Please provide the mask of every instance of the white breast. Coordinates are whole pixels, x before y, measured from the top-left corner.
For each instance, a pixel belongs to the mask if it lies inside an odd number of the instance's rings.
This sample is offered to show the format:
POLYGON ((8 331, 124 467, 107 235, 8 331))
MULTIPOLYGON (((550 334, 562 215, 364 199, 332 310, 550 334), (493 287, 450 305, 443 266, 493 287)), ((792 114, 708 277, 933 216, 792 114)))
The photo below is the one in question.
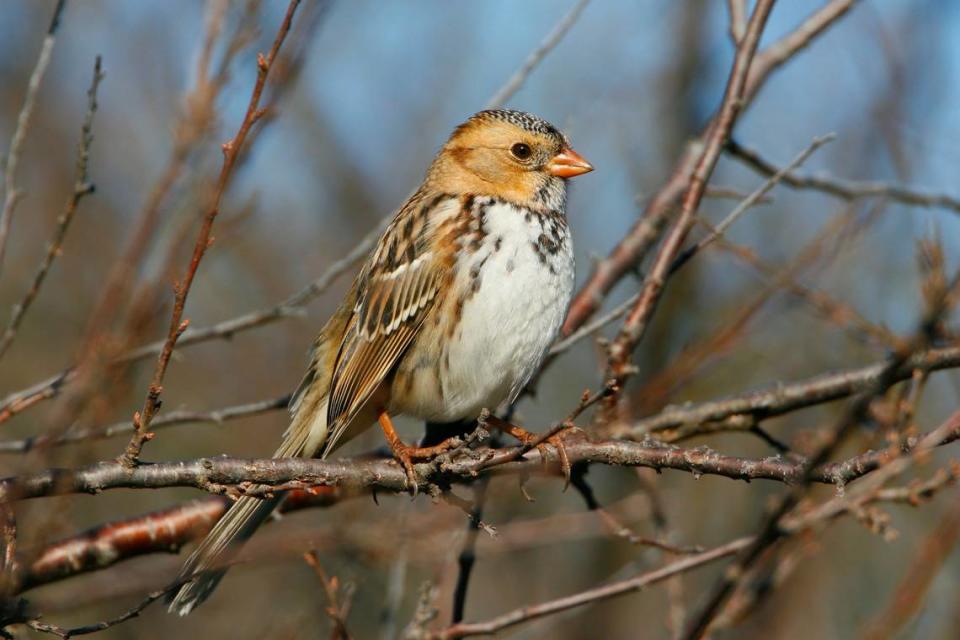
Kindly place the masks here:
POLYGON ((537 216, 511 205, 499 203, 478 203, 484 235, 479 249, 467 255, 458 267, 456 290, 470 290, 473 274, 479 274, 479 284, 464 300, 461 325, 446 348, 447 365, 440 368, 443 414, 428 417, 438 421, 475 418, 484 407, 493 410, 504 401, 515 398, 537 369, 557 335, 569 305, 574 282, 574 261, 569 230, 561 216, 537 216))

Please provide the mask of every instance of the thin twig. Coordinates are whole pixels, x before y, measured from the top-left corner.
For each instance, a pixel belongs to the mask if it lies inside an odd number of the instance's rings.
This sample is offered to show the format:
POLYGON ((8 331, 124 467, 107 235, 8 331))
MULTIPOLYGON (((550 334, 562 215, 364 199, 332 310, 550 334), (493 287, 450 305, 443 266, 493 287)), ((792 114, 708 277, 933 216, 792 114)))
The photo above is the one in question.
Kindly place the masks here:
POLYGON ((944 313, 948 310, 950 297, 960 281, 960 270, 932 303, 920 322, 914 338, 893 353, 880 373, 870 385, 852 401, 834 427, 826 434, 816 452, 804 463, 800 481, 780 497, 762 524, 756 538, 711 590, 706 603, 695 617, 683 636, 687 640, 699 640, 707 633, 714 618, 724 606, 743 578, 762 555, 782 537, 781 521, 800 501, 818 466, 823 464, 845 441, 847 436, 868 417, 871 402, 886 392, 897 380, 897 374, 918 348, 923 348, 935 338, 936 329, 944 313))
MULTIPOLYGON (((688 430, 700 427, 721 427, 738 423, 751 423, 792 412, 798 409, 836 400, 864 391, 882 375, 884 363, 877 363, 864 367, 821 375, 787 384, 781 383, 769 388, 728 398, 679 406, 669 406, 657 414, 631 423, 612 424, 605 433, 609 437, 643 439, 648 433, 674 430, 688 430)), ((960 348, 953 347, 919 352, 893 374, 897 381, 909 379, 915 370, 933 371, 960 366, 960 348)))
POLYGON ((483 517, 483 509, 485 504, 489 478, 482 478, 474 488, 474 499, 462 548, 458 556, 458 574, 453 596, 451 624, 455 624, 463 620, 465 613, 467 593, 469 584, 476 558, 476 545, 480 530, 483 517))
POLYGON ((739 46, 744 34, 747 22, 746 4, 746 0, 728 0, 729 22, 729 33, 734 46, 739 46))
MULTIPOLYGON (((562 329, 562 335, 569 335, 583 324, 602 304, 605 297, 621 279, 646 257, 675 209, 675 203, 685 192, 696 161, 700 154, 707 136, 711 132, 719 114, 715 113, 696 140, 687 146, 671 171, 668 179, 647 203, 642 215, 624 237, 610 252, 607 257, 596 263, 590 276, 575 296, 562 329)), ((788 34, 759 53, 751 66, 743 101, 744 108, 748 107, 756 94, 774 72, 834 24, 852 7, 856 0, 831 0, 788 34)))
POLYGON ((929 208, 944 208, 960 213, 960 199, 944 194, 924 192, 909 187, 878 182, 864 182, 850 181, 824 176, 798 176, 789 168, 780 168, 762 157, 758 152, 731 140, 725 149, 728 154, 739 160, 758 173, 769 176, 778 173, 786 173, 780 178, 784 185, 797 189, 807 189, 821 192, 845 200, 854 200, 866 198, 882 198, 903 204, 929 208))
POLYGON ((744 548, 751 542, 751 538, 741 538, 726 544, 695 555, 691 555, 660 568, 635 577, 554 600, 519 608, 482 623, 461 623, 447 628, 431 636, 437 640, 446 640, 481 635, 491 635, 511 626, 580 606, 600 601, 635 591, 674 576, 734 554, 744 548))
POLYGON ((960 540, 960 503, 954 502, 940 521, 922 542, 917 554, 909 564, 906 574, 890 598, 888 605, 879 612, 867 625, 861 637, 865 640, 883 640, 897 636, 899 631, 920 609, 933 581, 960 540))
POLYGON ((311 567, 322 583, 327 603, 325 610, 333 625, 330 638, 334 640, 350 640, 352 637, 347 628, 346 621, 351 604, 352 586, 346 585, 342 590, 337 576, 329 576, 323 568, 320 562, 319 555, 314 549, 303 553, 304 561, 311 567))
POLYGON ((717 246, 751 267, 762 279, 768 283, 778 279, 786 291, 805 302, 824 318, 853 334, 859 340, 892 349, 898 342, 898 337, 886 327, 868 320, 850 304, 831 296, 824 291, 807 286, 795 279, 787 277, 779 271, 777 267, 762 260, 752 248, 733 243, 723 237, 717 241, 717 246))
POLYGON ((558 340, 550 349, 548 356, 552 358, 562 353, 581 340, 593 334, 618 319, 634 305, 640 294, 634 294, 602 316, 585 324, 568 336, 558 340))
POLYGON ((9 322, 0 339, 0 359, 6 353, 13 341, 24 316, 37 295, 55 259, 60 255, 63 242, 80 201, 84 196, 93 192, 95 188, 89 181, 88 172, 89 151, 93 140, 92 129, 93 116, 97 108, 97 91, 100 83, 104 76, 101 69, 101 57, 97 56, 95 61, 93 79, 87 92, 88 105, 81 129, 81 136, 77 153, 75 178, 72 192, 63 211, 57 221, 57 227, 47 246, 47 250, 27 291, 18 303, 14 305, 9 322))
POLYGON ((14 211, 24 192, 16 184, 16 176, 21 154, 35 106, 38 93, 50 61, 56 39, 55 35, 67 0, 58 0, 56 5, 36 63, 29 79, 25 97, 17 119, 17 124, 12 137, 5 164, 4 193, 3 207, 0 211, 0 269, 3 262, 10 228, 14 211))
POLYGON ((522 65, 491 98, 487 105, 486 109, 494 109, 502 106, 521 88, 530 74, 563 38, 570 29, 574 25, 590 0, 578 0, 577 4, 554 26, 545 38, 528 56, 522 65))
MULTIPOLYGON (((880 374, 884 364, 878 363, 868 366, 820 375, 789 383, 779 383, 770 388, 697 404, 671 405, 650 416, 626 423, 614 423, 605 428, 604 435, 618 439, 642 440, 651 433, 664 440, 673 441, 696 434, 733 429, 749 429, 757 422, 809 407, 848 397, 863 390, 880 374)), ((227 421, 286 409, 290 395, 281 396, 207 411, 183 410, 173 411, 157 417, 151 425, 156 429, 193 422, 219 424, 227 421)), ((78 429, 54 436, 46 434, 20 439, 0 441, 0 453, 23 453, 37 448, 58 446, 130 433, 134 429, 128 420, 105 426, 78 429)), ((917 371, 931 372, 960 367, 960 348, 952 347, 921 352, 912 358, 897 374, 898 381, 908 379, 917 371)))
MULTIPOLYGON (((151 423, 151 428, 155 431, 162 428, 191 423, 222 424, 227 421, 254 416, 273 411, 284 410, 288 407, 290 395, 285 395, 253 402, 229 406, 209 411, 175 410, 159 416, 151 423)), ((113 437, 130 433, 135 429, 129 420, 104 426, 68 430, 64 433, 44 434, 21 439, 0 441, 0 453, 25 453, 33 450, 113 437)))
POLYGON ((801 166, 820 147, 835 139, 835 133, 816 138, 803 150, 795 156, 787 166, 772 175, 761 185, 740 202, 723 220, 712 228, 708 235, 679 254, 670 266, 668 274, 673 274, 678 270, 700 251, 721 237, 732 224, 747 211, 758 204, 789 172, 801 166))
POLYGON ((633 370, 629 363, 632 352, 645 333, 650 320, 659 302, 673 263, 680 251, 683 243, 696 221, 696 213, 708 181, 744 104, 749 71, 768 17, 773 5, 773 0, 758 0, 734 60, 720 109, 705 138, 703 148, 688 181, 679 216, 663 242, 646 279, 639 299, 628 314, 618 335, 609 345, 607 377, 615 379, 621 387, 633 370))
MULTIPOLYGON (((385 218, 376 228, 372 230, 342 258, 334 262, 314 281, 275 305, 253 311, 201 328, 187 327, 177 342, 176 349, 216 339, 228 339, 239 333, 285 318, 299 315, 303 307, 328 289, 336 279, 346 272, 369 252, 389 218, 385 218)), ((65 385, 71 382, 77 374, 77 369, 72 367, 49 377, 25 389, 11 393, 0 401, 0 423, 43 401, 57 396, 65 385)), ((119 355, 115 362, 132 362, 156 355, 162 351, 165 341, 161 340, 138 347, 119 355)))
POLYGON ((57 636, 66 640, 73 637, 95 633, 102 631, 137 617, 149 606, 181 586, 178 582, 176 584, 151 593, 135 606, 116 617, 96 623, 70 628, 65 628, 42 622, 38 618, 27 622, 28 626, 35 631, 57 636))
POLYGON ((166 340, 162 349, 141 410, 133 418, 135 433, 119 460, 127 467, 137 464, 143 445, 153 437, 149 430, 150 423, 159 409, 163 381, 175 344, 188 325, 182 319, 184 306, 199 265, 212 241, 211 233, 229 179, 250 129, 264 114, 259 104, 269 71, 288 32, 300 0, 291 0, 268 56, 257 55, 257 79, 252 92, 243 121, 233 138, 223 145, 224 160, 216 185, 212 202, 200 228, 190 261, 184 277, 175 287, 175 299, 166 340))

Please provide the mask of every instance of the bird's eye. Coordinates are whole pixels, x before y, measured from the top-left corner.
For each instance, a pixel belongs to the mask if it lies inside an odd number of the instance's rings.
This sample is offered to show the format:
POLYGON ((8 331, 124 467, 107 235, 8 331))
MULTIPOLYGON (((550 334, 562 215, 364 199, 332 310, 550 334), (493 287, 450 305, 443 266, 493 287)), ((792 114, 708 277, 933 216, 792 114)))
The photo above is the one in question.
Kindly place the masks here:
POLYGON ((531 156, 532 152, 530 146, 524 143, 517 143, 512 146, 510 150, 512 154, 517 158, 521 160, 527 159, 531 156))

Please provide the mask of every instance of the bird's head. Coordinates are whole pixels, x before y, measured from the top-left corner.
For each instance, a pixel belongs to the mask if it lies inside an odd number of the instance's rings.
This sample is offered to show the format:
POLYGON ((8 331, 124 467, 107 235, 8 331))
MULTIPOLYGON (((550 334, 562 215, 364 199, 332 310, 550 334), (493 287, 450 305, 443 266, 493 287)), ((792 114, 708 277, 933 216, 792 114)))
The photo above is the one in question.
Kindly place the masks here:
POLYGON ((451 193, 467 193, 495 196, 519 205, 539 209, 562 209, 565 195, 565 180, 590 171, 594 168, 570 147, 566 137, 551 124, 526 112, 499 109, 479 112, 457 128, 439 154, 427 177, 436 189, 451 193))

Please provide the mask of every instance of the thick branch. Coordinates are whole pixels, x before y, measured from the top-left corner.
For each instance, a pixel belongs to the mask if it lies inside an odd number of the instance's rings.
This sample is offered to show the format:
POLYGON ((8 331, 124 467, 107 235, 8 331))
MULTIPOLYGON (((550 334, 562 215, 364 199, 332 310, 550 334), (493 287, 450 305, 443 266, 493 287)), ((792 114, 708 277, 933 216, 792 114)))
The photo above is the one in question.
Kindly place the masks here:
MULTIPOLYGON (((235 487, 252 483, 266 486, 263 491, 253 489, 248 491, 252 496, 274 488, 301 488, 311 486, 337 486, 347 490, 374 489, 398 492, 408 491, 405 472, 394 460, 360 458, 336 460, 294 459, 235 459, 223 457, 179 462, 151 463, 129 468, 115 462, 98 463, 81 469, 49 469, 36 474, 0 479, 0 502, 72 493, 92 493, 121 488, 155 489, 169 487, 191 487, 221 494, 235 487)), ((683 448, 655 442, 606 441, 597 442, 569 437, 564 440, 570 464, 599 464, 680 470, 699 475, 715 475, 747 481, 760 479, 791 483, 804 479, 804 462, 776 457, 755 459, 723 455, 703 447, 683 448)), ((514 461, 518 448, 493 450, 484 449, 441 462, 420 464, 415 467, 421 477, 420 488, 427 492, 434 484, 445 485, 455 481, 470 481, 482 472, 505 473, 538 473, 544 471, 539 452, 529 453, 514 461)), ((898 452, 883 450, 866 452, 842 462, 822 464, 810 472, 809 481, 832 484, 847 483, 873 471, 898 452)), ((554 450, 547 451, 547 463, 558 470, 561 461, 554 450)), ((952 443, 960 434, 959 426, 939 443, 952 443)), ((918 440, 913 437, 902 447, 908 451, 918 440)))
MULTIPOLYGON (((220 496, 210 496, 136 517, 107 523, 59 541, 42 550, 18 579, 18 591, 23 591, 80 574, 106 568, 130 558, 153 553, 177 553, 183 545, 205 534, 224 513, 230 501, 220 496)), ((284 513, 307 508, 331 506, 342 498, 342 492, 333 487, 319 487, 289 493, 280 507, 284 513)))

